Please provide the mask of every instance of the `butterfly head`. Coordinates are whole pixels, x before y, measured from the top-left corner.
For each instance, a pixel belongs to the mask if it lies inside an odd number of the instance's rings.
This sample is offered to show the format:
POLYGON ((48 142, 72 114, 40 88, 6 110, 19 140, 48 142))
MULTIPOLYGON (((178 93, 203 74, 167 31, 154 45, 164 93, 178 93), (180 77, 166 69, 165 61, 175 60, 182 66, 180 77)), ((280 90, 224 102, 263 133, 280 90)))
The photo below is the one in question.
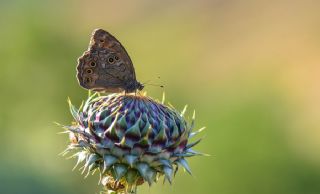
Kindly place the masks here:
POLYGON ((127 83, 125 89, 125 91, 130 93, 131 92, 135 92, 137 90, 141 91, 144 87, 144 85, 139 82, 135 80, 132 81, 128 82, 127 83))
POLYGON ((144 85, 139 82, 136 82, 136 87, 139 91, 143 90, 144 86, 144 85))

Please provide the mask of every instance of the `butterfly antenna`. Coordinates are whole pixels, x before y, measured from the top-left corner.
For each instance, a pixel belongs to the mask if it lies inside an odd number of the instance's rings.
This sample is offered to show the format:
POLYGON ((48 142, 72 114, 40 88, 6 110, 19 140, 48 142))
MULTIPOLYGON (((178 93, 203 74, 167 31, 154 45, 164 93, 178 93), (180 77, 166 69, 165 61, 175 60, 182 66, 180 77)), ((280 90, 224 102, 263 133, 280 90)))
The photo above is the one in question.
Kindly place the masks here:
POLYGON ((148 83, 152 80, 149 80, 143 83, 141 84, 144 85, 148 84, 148 83))
MULTIPOLYGON (((150 83, 151 80, 149 80, 141 84, 145 85, 149 85, 159 87, 164 88, 164 85, 158 84, 150 83)), ((159 75, 157 78, 160 79, 161 79, 159 75)))
POLYGON ((146 84, 149 85, 159 87, 164 88, 164 85, 156 84, 146 84))

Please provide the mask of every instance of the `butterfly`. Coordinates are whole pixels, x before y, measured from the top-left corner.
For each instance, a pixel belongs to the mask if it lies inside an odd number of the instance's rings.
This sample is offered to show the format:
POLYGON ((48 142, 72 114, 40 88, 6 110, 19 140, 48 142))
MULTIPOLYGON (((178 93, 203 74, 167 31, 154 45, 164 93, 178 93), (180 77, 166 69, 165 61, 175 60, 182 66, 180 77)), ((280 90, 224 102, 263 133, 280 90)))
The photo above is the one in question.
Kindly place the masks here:
POLYGON ((78 58, 77 73, 77 78, 79 83, 83 88, 95 91, 102 92, 120 92, 124 91, 127 93, 136 92, 137 90, 141 90, 145 87, 141 83, 136 80, 135 70, 132 62, 128 54, 125 49, 121 44, 116 38, 106 31, 102 29, 97 29, 93 31, 89 45, 88 50, 84 52, 82 56, 78 58))

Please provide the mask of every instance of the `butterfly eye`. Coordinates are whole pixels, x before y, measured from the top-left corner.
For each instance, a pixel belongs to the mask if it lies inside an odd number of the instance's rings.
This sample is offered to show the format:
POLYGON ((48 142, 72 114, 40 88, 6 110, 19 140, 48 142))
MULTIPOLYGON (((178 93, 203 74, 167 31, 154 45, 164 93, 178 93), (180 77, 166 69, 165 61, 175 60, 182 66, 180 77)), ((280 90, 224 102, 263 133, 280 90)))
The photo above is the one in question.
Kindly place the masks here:
POLYGON ((108 61, 111 63, 115 62, 113 61, 115 60, 111 57, 107 59, 109 60, 108 61))
POLYGON ((117 56, 115 56, 115 60, 118 61, 119 59, 119 57, 117 56))
POLYGON ((96 63, 95 62, 91 62, 90 65, 91 67, 95 67, 96 65, 96 63))
POLYGON ((86 73, 91 74, 93 73, 93 70, 92 69, 88 69, 87 68, 86 73))

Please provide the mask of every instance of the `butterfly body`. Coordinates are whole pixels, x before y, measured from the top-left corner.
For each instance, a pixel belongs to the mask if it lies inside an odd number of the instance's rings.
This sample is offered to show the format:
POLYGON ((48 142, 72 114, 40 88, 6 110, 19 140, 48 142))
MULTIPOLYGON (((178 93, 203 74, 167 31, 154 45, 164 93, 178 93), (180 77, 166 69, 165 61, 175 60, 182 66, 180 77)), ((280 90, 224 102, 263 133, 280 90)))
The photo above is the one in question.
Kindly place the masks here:
POLYGON ((144 86, 139 82, 136 79, 135 71, 131 60, 125 49, 117 39, 109 33, 102 29, 98 29, 93 32, 90 42, 88 50, 78 59, 77 72, 77 78, 80 85, 84 88, 96 91, 109 92, 119 92, 124 91, 129 93, 138 90, 142 90, 144 86))

